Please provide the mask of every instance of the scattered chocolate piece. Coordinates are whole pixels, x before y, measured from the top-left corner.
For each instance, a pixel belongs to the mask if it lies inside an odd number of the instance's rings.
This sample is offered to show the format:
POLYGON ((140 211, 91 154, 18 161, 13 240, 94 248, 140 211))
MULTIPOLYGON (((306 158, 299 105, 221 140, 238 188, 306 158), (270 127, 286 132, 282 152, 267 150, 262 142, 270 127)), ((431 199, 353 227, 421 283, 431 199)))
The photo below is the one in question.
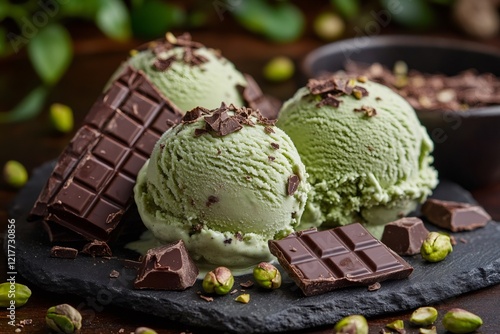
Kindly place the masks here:
POLYGON ((51 248, 50 255, 51 257, 67 259, 74 259, 77 257, 78 251, 77 249, 69 247, 54 246, 51 248))
POLYGON ((121 275, 120 274, 118 271, 114 270, 112 270, 109 275, 110 278, 117 278, 121 275))
POLYGON ((337 99, 337 96, 335 96, 331 94, 326 94, 328 95, 315 105, 318 107, 319 107, 327 105, 336 108, 338 108, 340 104, 342 101, 337 99))
POLYGON ((300 183, 300 179, 296 174, 292 175, 288 178, 288 187, 287 192, 288 190, 288 195, 291 196, 296 192, 300 183))
POLYGON ((406 217, 389 223, 385 225, 381 241, 387 246, 400 255, 412 255, 420 253, 420 249, 423 242, 426 238, 429 232, 425 227, 421 219, 414 217, 406 217))
POLYGON ((281 100, 268 96, 264 95, 261 89, 251 75, 244 74, 247 84, 246 86, 240 86, 238 87, 244 99, 249 107, 255 110, 259 110, 262 116, 270 120, 275 120, 278 118, 278 114, 281 107, 281 100))
POLYGON ((275 133, 274 129, 272 127, 268 126, 266 126, 264 130, 265 130, 266 133, 270 134, 275 133))
POLYGON ((213 297, 211 297, 203 295, 200 294, 200 296, 199 294, 200 298, 208 302, 212 302, 214 301, 213 297))
POLYGON ((81 253, 89 255, 93 257, 108 257, 112 256, 112 252, 108 244, 105 242, 97 240, 87 243, 83 248, 81 252, 81 253))
POLYGON ((215 196, 211 195, 208 198, 207 203, 206 201, 206 206, 209 207, 213 204, 217 203, 219 202, 219 198, 215 196))
POLYGON ((128 67, 122 73, 99 98, 87 115, 82 126, 75 135, 60 156, 55 167, 44 188, 41 192, 30 214, 30 219, 41 217, 45 220, 56 223, 90 240, 108 241, 119 224, 123 215, 133 202, 133 189, 137 173, 151 153, 156 142, 168 127, 167 120, 177 123, 181 117, 181 112, 174 104, 156 90, 152 83, 141 72, 128 67))
POLYGON ((243 236, 241 232, 237 232, 233 235, 235 235, 235 237, 238 241, 242 241, 243 240, 243 236))
POLYGON ((160 58, 158 58, 156 59, 152 66, 156 70, 162 72, 166 71, 176 59, 175 55, 170 57, 166 59, 160 58))
POLYGON ((276 159, 276 157, 269 155, 268 158, 269 161, 272 162, 276 159))
POLYGON ((445 201, 433 199, 428 199, 422 206, 421 211, 424 216, 432 223, 438 226, 453 231, 451 232, 463 231, 467 231, 482 227, 486 225, 491 220, 491 216, 480 206, 471 204, 451 201, 445 201))
POLYGON ((254 284, 254 282, 250 280, 248 280, 248 281, 240 283, 240 286, 244 288, 249 288, 253 286, 254 284))
POLYGON ((148 250, 147 254, 143 258, 133 286, 137 289, 176 290, 183 290, 194 285, 199 271, 195 264, 189 255, 183 241, 181 240, 168 245, 162 246, 148 250))
POLYGON ((352 224, 328 230, 320 231, 313 229, 296 232, 281 240, 269 240, 269 247, 272 254, 276 256, 280 264, 284 268, 306 296, 316 295, 347 286, 362 285, 369 285, 389 279, 402 279, 407 277, 412 273, 413 269, 407 262, 374 237, 359 223, 352 224), (290 252, 291 247, 296 247, 296 252, 290 252))
POLYGON ((376 282, 368 286, 368 291, 375 291, 380 289, 381 288, 381 284, 378 282, 376 282))
POLYGON ((368 91, 363 87, 355 85, 356 79, 351 79, 341 75, 329 75, 319 78, 314 78, 309 80, 306 86, 312 95, 320 95, 322 99, 315 106, 320 107, 327 105, 336 108, 339 106, 342 101, 337 98, 347 95, 351 95, 358 99, 360 99, 369 95, 368 91))
POLYGON ((355 108, 354 111, 357 112, 362 112, 366 115, 364 116, 372 117, 376 115, 377 115, 376 109, 372 107, 364 105, 360 108, 355 108))
POLYGON ((271 147, 276 150, 280 148, 279 144, 277 143, 273 143, 275 142, 271 143, 271 147))

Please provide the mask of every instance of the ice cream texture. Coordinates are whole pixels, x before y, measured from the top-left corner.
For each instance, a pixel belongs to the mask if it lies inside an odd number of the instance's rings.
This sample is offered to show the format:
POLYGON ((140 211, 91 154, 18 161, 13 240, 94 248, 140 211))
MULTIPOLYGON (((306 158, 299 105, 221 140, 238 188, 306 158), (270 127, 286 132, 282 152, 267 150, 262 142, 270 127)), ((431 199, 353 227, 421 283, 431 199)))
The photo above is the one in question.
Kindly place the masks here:
POLYGON ((302 215, 310 188, 305 168, 293 143, 286 134, 257 112, 246 108, 242 109, 222 104, 220 108, 211 110, 196 108, 186 114, 181 122, 165 132, 156 145, 150 158, 139 173, 134 191, 135 201, 144 224, 158 240, 164 243, 182 239, 194 260, 198 263, 235 268, 244 268, 272 258, 267 245, 268 240, 282 238, 295 230, 302 215))
POLYGON ((191 40, 191 36, 187 34, 176 37, 168 32, 165 39, 151 42, 147 46, 131 52, 131 57, 123 63, 121 67, 113 77, 119 75, 125 67, 130 66, 136 70, 144 72, 147 77, 162 94, 167 97, 184 113, 198 106, 203 106, 210 109, 218 107, 222 101, 239 106, 246 106, 239 87, 244 87, 248 84, 245 76, 235 68, 234 64, 222 56, 219 51, 206 47, 199 43, 191 40))
POLYGON ((431 166, 433 145, 425 129, 420 123, 413 108, 401 97, 385 86, 359 78, 359 80, 338 76, 331 76, 321 79, 311 79, 306 87, 300 88, 292 98, 285 102, 281 110, 277 125, 291 137, 306 167, 312 188, 302 220, 305 225, 320 226, 345 225, 354 222, 362 222, 375 236, 380 237, 385 223, 398 219, 410 212, 429 195, 437 184, 437 171, 431 166))

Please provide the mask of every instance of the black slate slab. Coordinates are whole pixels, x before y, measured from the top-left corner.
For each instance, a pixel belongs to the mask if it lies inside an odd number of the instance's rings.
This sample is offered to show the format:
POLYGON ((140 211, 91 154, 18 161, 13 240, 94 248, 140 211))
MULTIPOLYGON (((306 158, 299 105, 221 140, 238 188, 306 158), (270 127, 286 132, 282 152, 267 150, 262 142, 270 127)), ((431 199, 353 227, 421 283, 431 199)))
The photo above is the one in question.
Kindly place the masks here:
MULTIPOLYGON (((255 286, 246 290, 252 296, 249 305, 234 302, 235 295, 217 296, 213 302, 206 302, 196 293, 202 289, 200 279, 194 287, 182 292, 148 291, 139 291, 132 288, 135 270, 124 268, 120 259, 131 255, 118 245, 113 246, 114 258, 107 259, 79 256, 73 260, 51 258, 49 254, 51 246, 40 224, 36 222, 27 222, 26 217, 52 168, 50 162, 36 170, 32 178, 15 200, 11 209, 11 217, 16 220, 16 241, 17 271, 26 279, 46 290, 63 294, 73 294, 85 297, 87 302, 82 309, 83 313, 98 312, 107 305, 112 304, 196 326, 202 326, 234 333, 258 333, 284 331, 333 324, 345 315, 357 313, 367 316, 374 316, 389 312, 413 309, 420 306, 427 305, 473 290, 500 283, 500 223, 489 222, 486 227, 471 232, 453 233, 457 241, 454 251, 444 262, 430 264, 423 261, 420 256, 405 257, 415 269, 411 276, 404 280, 383 282, 380 290, 370 292, 364 287, 349 288, 306 298, 284 272, 284 283, 278 291, 264 291, 255 286), (113 269, 121 273, 117 279, 108 277, 113 269)), ((433 197, 446 200, 474 202, 470 194, 456 184, 442 181, 433 197)), ((252 277, 247 275, 236 278, 235 288, 252 277)), ((439 230, 433 226, 425 224, 429 230, 439 230)))

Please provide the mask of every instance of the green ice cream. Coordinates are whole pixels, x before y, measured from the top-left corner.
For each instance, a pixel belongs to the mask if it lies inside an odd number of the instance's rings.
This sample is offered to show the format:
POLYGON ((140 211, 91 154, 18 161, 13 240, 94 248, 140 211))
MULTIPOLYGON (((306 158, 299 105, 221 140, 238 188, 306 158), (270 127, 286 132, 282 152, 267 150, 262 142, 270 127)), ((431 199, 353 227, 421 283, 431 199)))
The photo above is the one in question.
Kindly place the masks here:
POLYGON ((149 43, 148 47, 142 50, 133 52, 131 57, 127 60, 113 77, 119 74, 125 66, 130 66, 145 73, 148 78, 163 95, 168 97, 183 113, 198 106, 203 106, 210 109, 218 107, 222 101, 240 106, 245 105, 238 86, 246 86, 247 82, 245 78, 230 61, 221 56, 219 52, 191 40, 189 35, 184 35, 177 37, 167 33, 167 39, 149 43))
POLYGON ((135 199, 143 222, 156 238, 165 243, 183 239, 194 260, 200 263, 237 268, 247 267, 272 258, 267 243, 269 239, 281 238, 291 233, 298 224, 306 203, 309 186, 304 166, 292 141, 284 132, 258 116, 256 111, 249 115, 249 109, 238 109, 223 105, 218 109, 209 111, 198 108, 186 114, 182 122, 165 132, 157 143, 149 160, 140 171, 134 191, 135 199))
POLYGON ((429 195, 437 184, 437 171, 431 166, 433 145, 425 129, 420 123, 412 107, 401 97, 386 87, 373 82, 359 82, 338 77, 332 77, 322 80, 312 80, 283 105, 277 125, 292 138, 306 167, 312 188, 302 221, 305 225, 326 226, 343 225, 358 221, 366 224, 374 235, 380 237, 385 223, 407 214, 429 195))

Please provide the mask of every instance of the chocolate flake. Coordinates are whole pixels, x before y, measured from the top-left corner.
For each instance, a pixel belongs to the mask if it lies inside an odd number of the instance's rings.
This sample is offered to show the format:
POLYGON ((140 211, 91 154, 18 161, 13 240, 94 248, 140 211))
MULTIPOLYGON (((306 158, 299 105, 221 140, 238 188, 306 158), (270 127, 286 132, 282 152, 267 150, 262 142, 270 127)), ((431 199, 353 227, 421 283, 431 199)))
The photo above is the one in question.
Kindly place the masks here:
POLYGON ((165 59, 161 58, 157 58, 153 64, 154 65, 152 65, 155 70, 162 72, 166 71, 172 64, 176 59, 175 55, 165 59))
POLYGON ((50 251, 50 256, 53 257, 67 259, 75 259, 78 253, 78 250, 74 248, 57 246, 53 246, 50 251))
POLYGON ((211 195, 208 198, 207 203, 206 201, 206 206, 209 207, 213 204, 217 203, 218 201, 219 203, 219 198, 215 196, 211 195))
POLYGON ((270 144, 273 149, 278 150, 280 147, 278 143, 274 143, 274 142, 270 144))
POLYGON ((237 232, 234 234, 235 238, 239 241, 242 241, 243 240, 243 236, 241 232, 237 232))
POLYGON ((241 282, 240 285, 241 287, 245 288, 249 288, 253 286, 254 284, 254 282, 250 280, 249 280, 245 282, 241 282))
POLYGON ((295 175, 291 175, 288 179, 288 184, 287 191, 289 196, 292 196, 297 190, 300 183, 300 179, 299 176, 295 175))
POLYGON ((211 297, 203 295, 200 294, 200 296, 199 294, 200 298, 208 302, 212 302, 214 301, 213 297, 211 297))
POLYGON ((316 104, 317 107, 325 106, 326 105, 331 106, 337 109, 342 101, 337 99, 337 98, 338 97, 331 94, 327 94, 327 96, 321 100, 321 101, 316 104))
POLYGON ((109 275, 110 278, 117 278, 121 275, 120 274, 118 271, 114 270, 112 270, 109 275))
POLYGON ((229 239, 226 239, 222 242, 225 244, 231 244, 232 242, 232 238, 227 238, 229 239))
POLYGON ((360 99, 369 95, 367 90, 363 87, 359 86, 355 86, 352 91, 352 94, 355 98, 360 99))
POLYGON ((275 133, 274 129, 270 126, 266 126, 264 130, 266 133, 270 134, 275 133))
POLYGON ((375 291, 380 289, 381 288, 381 284, 378 282, 376 282, 368 286, 368 291, 375 291))
POLYGON ((269 161, 272 162, 276 159, 276 157, 269 155, 268 158, 269 161))
POLYGON ((112 252, 110 248, 107 243, 102 241, 97 240, 87 243, 83 248, 81 252, 81 253, 89 255, 93 257, 97 257, 112 256, 112 252))

